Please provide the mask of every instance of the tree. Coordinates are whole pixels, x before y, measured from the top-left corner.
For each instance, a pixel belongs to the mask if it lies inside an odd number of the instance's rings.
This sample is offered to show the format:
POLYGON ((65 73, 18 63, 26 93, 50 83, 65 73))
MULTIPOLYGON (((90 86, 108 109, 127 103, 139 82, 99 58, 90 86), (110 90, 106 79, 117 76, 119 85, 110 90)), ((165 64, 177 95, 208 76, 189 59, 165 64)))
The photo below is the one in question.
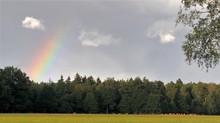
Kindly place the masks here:
POLYGON ((144 105, 146 101, 147 95, 147 91, 144 91, 145 89, 144 83, 142 81, 139 77, 136 77, 133 81, 133 79, 128 80, 131 82, 129 82, 130 86, 129 84, 131 91, 131 105, 132 103, 131 108, 133 113, 143 113, 144 107, 144 105))
POLYGON ((114 111, 116 107, 116 97, 115 99, 116 95, 116 89, 109 87, 105 87, 104 89, 103 87, 102 93, 102 97, 101 97, 103 101, 103 105, 105 106, 106 110, 106 112, 107 114, 114 111))
POLYGON ((84 106, 84 110, 88 113, 97 113, 98 111, 98 104, 93 93, 90 92, 89 94, 88 92, 83 102, 84 106))
POLYGON ((77 72, 76 74, 73 82, 76 83, 81 83, 82 82, 82 78, 77 72))
POLYGON ((219 115, 220 115, 220 87, 219 85, 215 93, 216 95, 215 101, 216 105, 216 110, 217 108, 216 114, 219 115))
POLYGON ((71 79, 68 75, 68 77, 65 82, 66 87, 65 88, 65 92, 63 93, 67 94, 71 94, 73 90, 73 84, 71 83, 71 79))
POLYGON ((62 97, 59 101, 58 112, 63 113, 70 113, 74 112, 74 108, 75 104, 74 105, 75 96, 72 94, 67 94, 63 96, 62 97))
POLYGON ((39 91, 40 90, 39 87, 38 83, 36 83, 32 82, 31 84, 29 97, 30 101, 30 105, 28 109, 28 112, 32 112, 36 113, 37 111, 37 102, 39 91))
POLYGON ((37 102, 38 112, 47 113, 52 113, 56 112, 57 105, 56 101, 56 97, 54 89, 49 85, 47 84, 43 84, 43 87, 41 91, 38 96, 37 102))
POLYGON ((161 98, 159 94, 149 94, 146 99, 145 101, 144 108, 144 113, 162 113, 161 104, 161 99, 159 98, 161 98))
POLYGON ((121 100, 119 106, 119 111, 122 113, 132 113, 131 104, 132 106, 131 102, 131 98, 130 94, 126 94, 126 93, 122 95, 121 100))
POLYGON ((207 111, 205 104, 204 104, 207 99, 208 92, 207 85, 207 84, 200 82, 197 84, 193 84, 193 89, 192 87, 193 94, 193 98, 191 106, 192 113, 201 114, 206 114, 206 109, 207 111))
POLYGON ((220 113, 220 88, 215 84, 209 84, 208 87, 208 93, 209 93, 206 98, 206 103, 205 101, 207 109, 207 113, 213 115, 213 114, 215 115, 219 115, 220 113))
POLYGON ((120 97, 119 92, 117 88, 118 88, 118 84, 117 86, 115 79, 114 81, 114 78, 109 78, 107 79, 97 87, 97 96, 99 96, 101 104, 100 106, 101 108, 101 112, 109 114, 108 113, 118 112, 117 111, 117 107, 118 109, 117 105, 118 105, 120 101, 120 97))
POLYGON ((96 83, 100 84, 101 83, 101 79, 99 77, 96 79, 96 83))
POLYGON ((62 74, 56 85, 55 89, 56 95, 58 99, 62 97, 64 95, 65 91, 65 85, 66 87, 62 74))
POLYGON ((174 101, 176 93, 176 91, 177 91, 175 83, 171 82, 169 83, 167 83, 166 86, 166 95, 168 99, 169 105, 169 107, 168 112, 173 113, 177 111, 177 107, 175 103, 175 99, 174 101))
POLYGON ((181 92, 183 104, 182 105, 183 109, 182 107, 184 113, 188 113, 192 112, 192 101, 194 98, 192 90, 192 84, 190 83, 188 84, 187 84, 181 88, 181 92))
POLYGON ((208 68, 213 68, 219 63, 220 57, 220 1, 218 0, 182 0, 182 5, 179 12, 178 11, 177 24, 182 23, 185 25, 189 26, 192 30, 185 36, 186 40, 183 44, 182 48, 186 57, 186 61, 190 63, 191 65, 192 61, 197 62, 198 66, 203 68, 205 67, 208 71, 208 68))
POLYGON ((163 82, 159 81, 155 81, 156 89, 157 90, 155 94, 155 96, 158 96, 158 98, 155 98, 159 100, 154 100, 159 104, 155 104, 157 105, 157 109, 155 113, 167 113, 168 109, 169 106, 168 101, 166 94, 166 89, 163 82))
POLYGON ((25 73, 23 73, 20 69, 12 67, 5 67, 4 69, 0 69, 0 106, 1 104, 0 112, 26 112, 30 101, 28 96, 30 91, 29 90, 31 83, 31 82, 25 73))
POLYGON ((124 113, 132 113, 132 96, 131 87, 133 86, 129 86, 128 83, 127 84, 124 80, 123 82, 122 80, 120 90, 121 99, 119 105, 119 112, 124 113))
POLYGON ((189 83, 185 84, 180 78, 175 83, 171 82, 164 85, 163 81, 150 81, 145 78, 141 79, 140 77, 132 78, 125 80, 116 80, 113 78, 108 78, 102 82, 100 79, 94 80, 92 76, 88 77, 81 77, 78 73, 72 82, 70 76, 64 81, 63 76, 55 83, 51 82, 47 83, 36 83, 30 80, 20 69, 12 67, 5 67, 4 69, 0 69, 0 113, 21 113, 25 112, 32 113, 90 113, 135 113, 140 114, 145 113, 149 114, 156 113, 184 113, 191 114, 189 113, 197 114, 220 115, 220 84, 212 83, 205 83, 201 82, 195 83, 189 83))

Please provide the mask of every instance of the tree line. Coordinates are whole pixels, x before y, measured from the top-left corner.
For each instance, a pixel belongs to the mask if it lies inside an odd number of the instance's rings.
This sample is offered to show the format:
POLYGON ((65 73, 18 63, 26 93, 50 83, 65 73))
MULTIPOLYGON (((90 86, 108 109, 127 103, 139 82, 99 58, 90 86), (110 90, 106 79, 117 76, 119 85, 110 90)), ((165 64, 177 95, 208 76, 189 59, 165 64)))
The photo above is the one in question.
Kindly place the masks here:
POLYGON ((87 77, 76 74, 73 80, 69 77, 65 80, 62 75, 57 82, 51 82, 53 81, 39 83, 29 80, 29 77, 19 69, 14 67, 6 67, 0 70, 0 113, 117 113, 140 114, 150 114, 173 113, 195 114, 220 115, 220 84, 212 83, 205 83, 201 82, 195 83, 192 82, 186 83, 179 79, 174 82, 170 82, 165 84, 161 81, 151 81, 146 78, 137 77, 126 80, 116 80, 113 78, 108 78, 102 81, 99 78, 95 79, 91 76, 87 77))

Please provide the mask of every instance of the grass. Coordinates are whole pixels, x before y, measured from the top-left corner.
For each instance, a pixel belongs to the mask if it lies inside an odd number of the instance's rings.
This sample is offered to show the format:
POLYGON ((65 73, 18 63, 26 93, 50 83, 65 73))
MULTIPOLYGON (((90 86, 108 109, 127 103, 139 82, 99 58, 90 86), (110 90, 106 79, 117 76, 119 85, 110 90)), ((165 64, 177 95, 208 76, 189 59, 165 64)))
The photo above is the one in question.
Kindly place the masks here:
POLYGON ((107 115, 103 114, 0 114, 0 123, 216 123, 220 121, 220 116, 204 116, 176 115, 135 115, 111 114, 107 115))

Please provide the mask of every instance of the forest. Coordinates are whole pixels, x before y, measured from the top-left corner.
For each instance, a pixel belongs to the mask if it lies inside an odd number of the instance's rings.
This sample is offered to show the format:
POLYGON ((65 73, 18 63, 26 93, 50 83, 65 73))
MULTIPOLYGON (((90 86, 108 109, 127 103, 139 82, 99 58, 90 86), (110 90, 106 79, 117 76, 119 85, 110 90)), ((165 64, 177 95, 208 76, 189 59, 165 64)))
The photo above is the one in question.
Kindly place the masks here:
POLYGON ((165 84, 161 81, 149 81, 146 77, 142 78, 138 77, 125 80, 116 80, 113 78, 106 78, 103 82, 98 78, 96 79, 91 76, 83 76, 76 74, 73 79, 67 77, 66 79, 61 75, 60 79, 55 82, 51 81, 38 83, 30 80, 27 74, 21 71, 21 69, 11 66, 0 69, 0 113, 89 113, 103 114, 110 113, 141 114, 166 114, 170 113, 175 114, 193 114, 216 115, 220 115, 220 84, 203 82, 184 82, 180 79, 178 79, 174 82, 170 82, 165 84))

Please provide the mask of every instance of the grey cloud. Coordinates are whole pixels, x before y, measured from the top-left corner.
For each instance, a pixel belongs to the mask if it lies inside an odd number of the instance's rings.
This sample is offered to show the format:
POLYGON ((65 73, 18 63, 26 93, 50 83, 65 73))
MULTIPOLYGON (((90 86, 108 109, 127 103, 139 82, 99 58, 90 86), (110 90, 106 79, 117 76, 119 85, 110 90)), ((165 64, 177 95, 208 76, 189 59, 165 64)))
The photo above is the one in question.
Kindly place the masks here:
POLYGON ((78 38, 81 44, 85 46, 100 47, 98 46, 104 45, 108 45, 115 44, 120 42, 120 40, 118 39, 113 38, 111 35, 107 35, 99 33, 97 30, 90 31, 84 30, 83 29, 80 33, 79 37, 78 38))
MULTIPOLYGON (((61 27, 66 29, 64 41, 59 55, 57 56, 59 60, 55 61, 54 67, 48 76, 45 76, 44 81, 48 81, 49 77, 55 80, 59 78, 59 74, 69 75, 73 77, 75 73, 97 76, 104 78, 108 76, 120 77, 125 78, 131 76, 146 76, 150 79, 154 79, 168 81, 180 78, 184 80, 218 80, 219 68, 217 68, 210 73, 214 75, 206 74, 205 77, 198 78, 205 73, 198 72, 199 68, 188 66, 184 61, 184 56, 181 47, 184 36, 187 30, 175 26, 175 18, 179 8, 179 1, 175 0, 167 0, 127 1, 107 1, 37 1, 1 2, 1 40, 0 55, 1 59, 0 66, 15 65, 25 70, 29 66, 34 54, 40 50, 44 44, 44 40, 51 36, 51 33, 55 31, 61 27), (44 20, 47 31, 32 31, 22 28, 21 21, 27 16, 32 16, 40 20, 44 20), (160 42, 160 34, 167 34, 175 37, 175 42, 163 46, 160 42), (96 48, 87 46, 83 46, 79 40, 80 35, 83 40, 92 41, 92 46, 100 46, 96 48), (112 42, 119 40, 122 41, 116 45, 112 42), (82 36, 82 29, 86 35, 82 36), (186 74, 191 72, 195 75, 186 74)), ((170 40, 173 38, 167 38, 170 40)))

